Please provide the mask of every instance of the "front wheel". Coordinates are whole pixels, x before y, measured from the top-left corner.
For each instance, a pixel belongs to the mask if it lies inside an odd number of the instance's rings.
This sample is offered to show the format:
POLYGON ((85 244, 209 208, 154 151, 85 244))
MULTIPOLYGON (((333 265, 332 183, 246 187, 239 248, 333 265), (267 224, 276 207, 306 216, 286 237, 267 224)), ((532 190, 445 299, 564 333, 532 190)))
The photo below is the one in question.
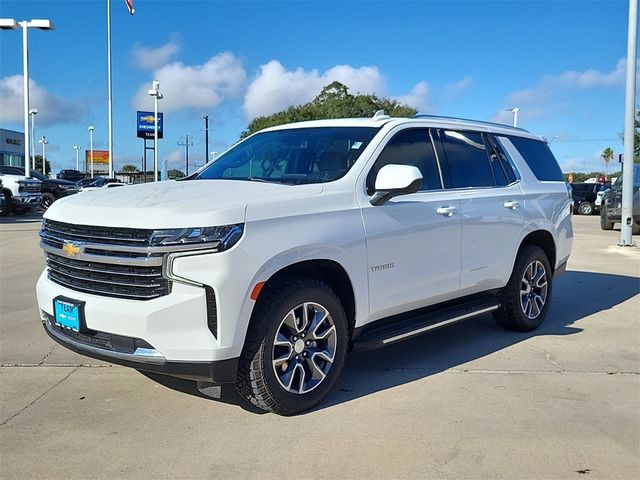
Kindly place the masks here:
POLYGON ((41 206, 44 211, 45 211, 55 202, 56 198, 53 194, 49 193, 44 193, 42 199, 41 206))
POLYGON ((324 283, 317 280, 303 277, 297 277, 275 282, 263 291, 256 306, 241 358, 236 386, 239 393, 261 409, 283 415, 292 415, 312 408, 324 399, 334 385, 345 362, 348 344, 348 325, 343 306, 334 291, 324 283))
POLYGON ((600 216, 600 225, 602 230, 612 230, 614 226, 614 222, 609 221, 606 208, 603 203, 601 207, 600 216))
POLYGON ((537 246, 524 245, 518 254, 511 277, 501 293, 501 308, 494 313, 494 318, 499 325, 508 330, 524 332, 536 329, 544 320, 548 312, 552 291, 552 270, 545 252, 537 246))
POLYGON ((579 204, 578 209, 579 213, 582 215, 592 215, 594 212, 594 206, 591 202, 584 201, 579 204))

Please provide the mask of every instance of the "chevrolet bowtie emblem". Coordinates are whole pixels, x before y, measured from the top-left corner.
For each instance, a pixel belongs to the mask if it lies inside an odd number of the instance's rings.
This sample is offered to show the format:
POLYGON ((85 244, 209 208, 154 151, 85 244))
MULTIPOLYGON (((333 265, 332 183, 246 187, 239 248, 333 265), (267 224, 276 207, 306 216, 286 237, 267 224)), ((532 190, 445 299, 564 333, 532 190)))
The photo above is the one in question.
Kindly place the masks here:
POLYGON ((63 251, 69 256, 74 256, 80 253, 81 249, 80 247, 75 245, 72 243, 65 243, 62 248, 63 251))

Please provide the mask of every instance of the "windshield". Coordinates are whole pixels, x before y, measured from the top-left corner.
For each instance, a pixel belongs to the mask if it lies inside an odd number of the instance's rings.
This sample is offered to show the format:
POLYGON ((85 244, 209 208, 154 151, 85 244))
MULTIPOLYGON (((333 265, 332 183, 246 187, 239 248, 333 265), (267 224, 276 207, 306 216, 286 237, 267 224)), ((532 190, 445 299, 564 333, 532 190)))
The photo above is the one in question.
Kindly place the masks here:
POLYGON ((44 181, 42 180, 47 180, 47 177, 46 177, 39 172, 35 171, 36 170, 31 170, 30 172, 31 176, 39 180, 44 181))
MULTIPOLYGON (((640 187, 640 165, 634 165, 633 186, 636 187, 640 187)), ((621 173, 614 183, 614 186, 618 187, 622 187, 623 176, 622 173, 621 173)))
POLYGON ((315 128, 300 128, 259 133, 238 144, 213 162, 197 175, 194 179, 218 179, 273 182, 294 185, 330 182, 343 177, 380 129, 368 127, 317 127, 315 128))

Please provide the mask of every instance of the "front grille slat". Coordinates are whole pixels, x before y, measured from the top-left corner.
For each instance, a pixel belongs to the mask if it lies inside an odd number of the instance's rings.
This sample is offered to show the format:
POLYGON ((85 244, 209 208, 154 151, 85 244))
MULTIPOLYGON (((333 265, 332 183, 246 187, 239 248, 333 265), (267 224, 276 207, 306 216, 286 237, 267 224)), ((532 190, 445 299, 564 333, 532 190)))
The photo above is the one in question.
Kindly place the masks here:
POLYGON ((97 295, 136 300, 149 300, 170 294, 171 282, 162 275, 161 255, 147 251, 152 230, 102 227, 69 224, 48 220, 44 220, 41 235, 45 250, 48 278, 52 281, 73 290, 97 295), (82 244, 85 255, 78 258, 69 257, 61 249, 66 243, 82 244), (108 250, 103 249, 105 244, 109 244, 108 250), (103 244, 102 249, 96 247, 103 244))

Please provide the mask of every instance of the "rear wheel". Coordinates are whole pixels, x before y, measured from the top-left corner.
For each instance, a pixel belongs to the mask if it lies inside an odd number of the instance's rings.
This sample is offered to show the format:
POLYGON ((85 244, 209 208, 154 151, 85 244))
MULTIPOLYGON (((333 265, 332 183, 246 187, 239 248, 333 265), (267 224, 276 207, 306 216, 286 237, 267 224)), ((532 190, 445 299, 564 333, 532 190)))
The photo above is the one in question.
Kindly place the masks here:
POLYGON ((608 219, 606 207, 604 205, 604 201, 602 207, 601 205, 600 218, 600 225, 602 230, 612 230, 614 225, 614 222, 612 222, 608 219))
POLYGON ((521 249, 516 260, 512 274, 501 294, 501 308, 493 314, 497 323, 505 329, 524 332, 536 329, 544 320, 547 314, 552 292, 552 271, 547 257, 543 250, 536 246, 530 245, 524 245, 521 249))
POLYGON ((291 415, 310 409, 322 401, 332 388, 344 364, 348 343, 348 327, 346 315, 338 297, 329 286, 319 281, 303 277, 295 277, 277 282, 265 289, 258 300, 240 361, 237 383, 237 392, 261 409, 284 415, 291 415))
POLYGON ((581 215, 592 215, 594 212, 594 206, 591 202, 585 201, 584 201, 579 204, 578 209, 578 210, 581 215))

